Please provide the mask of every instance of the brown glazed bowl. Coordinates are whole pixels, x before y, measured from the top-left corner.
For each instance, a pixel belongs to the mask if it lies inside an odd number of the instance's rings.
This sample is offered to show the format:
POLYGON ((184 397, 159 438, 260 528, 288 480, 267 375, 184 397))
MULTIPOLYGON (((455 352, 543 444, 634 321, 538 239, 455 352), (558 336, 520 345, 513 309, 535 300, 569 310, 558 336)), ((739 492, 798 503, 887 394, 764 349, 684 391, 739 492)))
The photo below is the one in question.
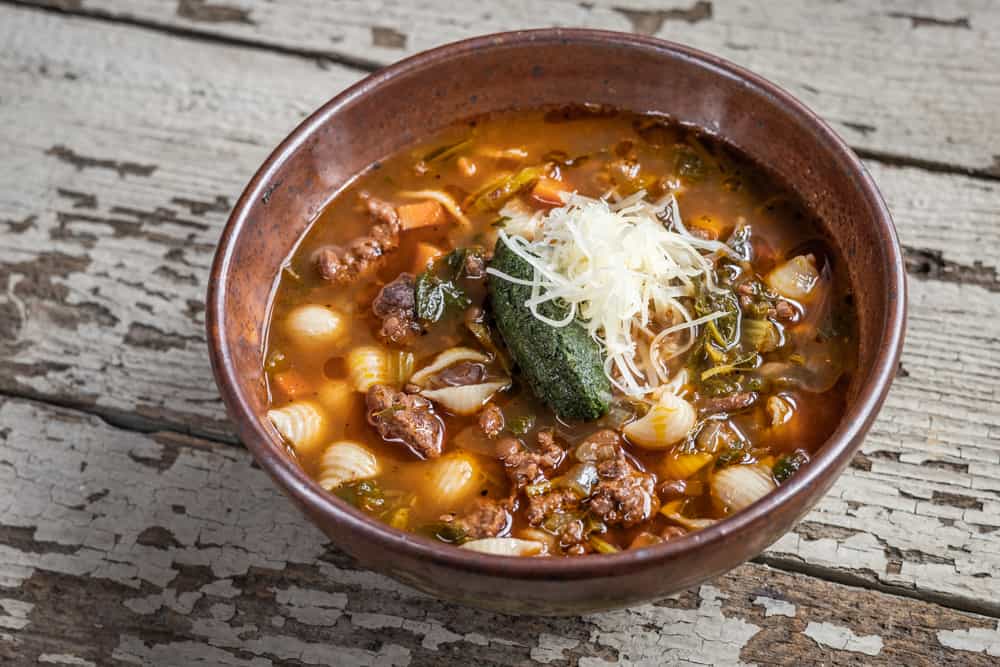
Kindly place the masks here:
POLYGON ((711 55, 668 42, 629 34, 573 29, 547 29, 484 36, 444 46, 407 59, 374 74, 333 98, 303 123, 272 153, 243 192, 223 233, 212 270, 208 298, 208 339, 214 372, 226 405, 244 443, 275 482, 332 541, 361 564, 445 599, 513 613, 570 614, 621 607, 659 598, 709 579, 758 554, 788 530, 826 492, 859 447, 885 397, 897 367, 905 325, 904 265, 892 221, 873 181, 855 155, 829 127, 793 97, 759 76, 711 55), (288 456, 268 420, 262 358, 270 300, 282 265, 329 198, 368 165, 458 120, 495 110, 584 102, 606 104, 630 110, 662 112, 716 134, 751 156, 800 194, 845 262, 855 294, 860 336, 859 364, 851 384, 848 409, 838 428, 804 470, 755 505, 707 529, 647 549, 574 558, 505 558, 462 550, 390 528, 323 491, 288 456))

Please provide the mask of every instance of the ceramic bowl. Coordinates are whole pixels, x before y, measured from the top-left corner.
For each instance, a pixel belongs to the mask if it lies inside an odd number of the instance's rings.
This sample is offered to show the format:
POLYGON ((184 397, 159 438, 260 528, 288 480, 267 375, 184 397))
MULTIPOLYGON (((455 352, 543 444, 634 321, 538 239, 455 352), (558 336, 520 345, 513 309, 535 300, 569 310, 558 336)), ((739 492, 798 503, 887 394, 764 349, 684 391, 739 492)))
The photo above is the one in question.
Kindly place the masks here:
POLYGON ((716 57, 680 45, 634 35, 587 30, 551 29, 487 35, 418 54, 372 75, 333 98, 293 131, 262 165, 236 204, 220 241, 208 292, 208 340, 215 377, 237 431, 260 465, 306 515, 361 566, 387 574, 440 598, 515 613, 568 614, 615 608, 659 598, 705 581, 755 556, 791 528, 831 486, 857 450, 883 402, 897 367, 905 326, 905 278, 903 260, 890 216, 876 187, 857 157, 823 121, 789 94, 755 74, 716 57), (611 105, 639 112, 659 112, 703 128, 751 156, 801 196, 844 261, 856 299, 860 349, 845 416, 807 468, 755 505, 705 530, 646 549, 574 558, 504 558, 462 550, 390 528, 325 492, 291 460, 265 416, 267 407, 262 358, 270 301, 281 266, 330 197, 368 165, 460 119, 490 111, 585 102, 611 105))

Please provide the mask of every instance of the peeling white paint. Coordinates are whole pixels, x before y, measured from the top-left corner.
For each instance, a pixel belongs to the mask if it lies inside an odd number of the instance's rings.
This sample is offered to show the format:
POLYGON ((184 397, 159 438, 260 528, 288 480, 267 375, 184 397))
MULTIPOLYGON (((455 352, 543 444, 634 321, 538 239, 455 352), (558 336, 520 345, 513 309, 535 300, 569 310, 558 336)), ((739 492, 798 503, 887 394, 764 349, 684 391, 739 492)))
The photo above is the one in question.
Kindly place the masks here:
POLYGON ((821 645, 840 650, 865 654, 871 656, 875 656, 881 653, 883 646, 883 639, 876 635, 858 636, 848 628, 825 622, 809 622, 803 633, 821 645))
POLYGON ((973 628, 957 630, 947 630, 939 631, 937 635, 941 644, 948 648, 976 653, 984 653, 989 656, 1000 657, 1000 621, 995 628, 973 628))
POLYGON ((778 615, 790 617, 794 617, 796 613, 796 609, 795 605, 785 600, 781 600, 765 596, 758 596, 754 598, 753 603, 764 607, 764 615, 767 617, 778 615))
POLYGON ((342 615, 348 601, 347 595, 340 593, 328 593, 321 591, 303 589, 295 586, 291 586, 287 588, 274 590, 276 602, 282 606, 282 611, 292 618, 306 624, 320 626, 332 624, 342 615))
POLYGON ((575 639, 562 637, 545 633, 541 633, 538 637, 538 646, 531 648, 530 657, 537 662, 545 664, 558 661, 566 660, 565 651, 574 648, 579 645, 579 641, 575 639))
POLYGON ((25 628, 30 622, 28 615, 33 608, 33 604, 14 599, 0 599, 0 628, 4 628, 14 630, 20 630, 25 628))
MULTIPOLYGON (((597 627, 590 639, 618 650, 622 662, 635 665, 658 665, 687 662, 734 665, 743 664, 740 659, 740 651, 761 628, 740 619, 723 616, 721 602, 726 596, 712 585, 702 585, 699 590, 700 603, 697 609, 676 609, 664 606, 645 605, 620 612, 612 612, 588 617, 597 627)), ((584 657, 580 660, 580 667, 607 667, 603 660, 584 657)))
POLYGON ((39 663, 64 665, 68 665, 76 667, 95 667, 97 663, 68 654, 41 654, 38 658, 39 663))

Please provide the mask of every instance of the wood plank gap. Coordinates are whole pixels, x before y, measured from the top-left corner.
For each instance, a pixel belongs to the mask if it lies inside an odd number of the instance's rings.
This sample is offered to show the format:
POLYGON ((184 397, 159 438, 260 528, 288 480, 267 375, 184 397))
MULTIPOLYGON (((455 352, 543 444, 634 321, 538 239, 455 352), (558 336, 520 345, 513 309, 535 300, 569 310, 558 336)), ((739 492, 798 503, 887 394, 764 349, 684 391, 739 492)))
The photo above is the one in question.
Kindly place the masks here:
MULTIPOLYGON (((278 44, 172 25, 156 21, 139 19, 99 9, 88 10, 73 2, 57 3, 53 5, 41 4, 31 0, 0 0, 0 4, 4 4, 30 10, 130 26, 197 41, 259 50, 309 60, 323 67, 329 64, 340 65, 369 73, 375 72, 383 67, 383 63, 376 61, 328 50, 283 46, 278 44)), ((972 168, 946 162, 913 157, 890 152, 851 146, 860 158, 877 162, 890 166, 917 168, 932 173, 959 175, 981 180, 1000 181, 1000 165, 983 169, 972 168)))
POLYGON ((129 26, 201 42, 247 48, 310 60, 323 69, 328 65, 339 65, 370 73, 382 68, 382 64, 362 58, 354 57, 326 50, 287 47, 276 44, 170 25, 154 21, 144 20, 100 10, 87 10, 70 1, 60 5, 41 5, 29 0, 0 0, 0 5, 6 5, 58 15, 129 26))
POLYGON ((851 149, 862 159, 880 163, 887 166, 916 168, 931 173, 946 174, 964 176, 975 179, 993 181, 1000 181, 1000 163, 996 166, 985 169, 970 168, 945 162, 912 157, 884 151, 855 147, 851 149))
MULTIPOLYGON (((973 613, 1000 619, 1000 603, 884 584, 873 578, 868 578, 833 568, 810 564, 799 559, 772 555, 766 552, 748 561, 791 574, 799 574, 823 581, 857 589, 873 591, 912 599, 967 613, 973 613)), ((54 399, 28 392, 0 391, 0 397, 12 398, 44 406, 51 406, 93 416, 119 431, 158 435, 168 439, 185 439, 198 446, 222 445, 243 447, 237 440, 228 440, 196 433, 176 431, 173 424, 149 419, 142 416, 118 411, 75 404, 71 401, 54 399)))
POLYGON ((981 600, 923 589, 910 588, 881 583, 874 577, 868 578, 842 570, 809 563, 797 558, 773 555, 767 551, 748 561, 755 564, 764 565, 783 572, 799 574, 848 587, 873 591, 911 599, 958 611, 978 614, 1000 619, 1000 602, 981 600))
POLYGON ((124 431, 145 434, 154 434, 158 433, 183 437, 191 437, 218 444, 243 448, 242 444, 235 436, 227 437, 217 434, 211 434, 191 428, 180 428, 178 423, 172 421, 151 418, 137 413, 70 400, 28 390, 0 389, 0 398, 18 399, 41 405, 61 408, 96 417, 111 427, 124 431))

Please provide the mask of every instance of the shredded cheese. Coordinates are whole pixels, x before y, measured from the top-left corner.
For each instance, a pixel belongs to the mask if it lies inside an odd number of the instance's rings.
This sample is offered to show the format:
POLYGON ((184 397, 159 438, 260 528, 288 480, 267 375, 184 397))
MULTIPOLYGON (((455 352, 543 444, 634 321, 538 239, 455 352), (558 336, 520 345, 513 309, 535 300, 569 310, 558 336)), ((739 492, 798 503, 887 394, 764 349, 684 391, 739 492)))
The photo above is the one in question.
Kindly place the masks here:
POLYGON ((605 374, 618 389, 632 397, 643 397, 670 380, 666 362, 692 345, 698 326, 724 315, 721 311, 694 319, 682 301, 693 296, 697 278, 714 290, 713 258, 732 251, 725 244, 692 236, 683 225, 676 199, 671 195, 657 202, 646 202, 644 190, 635 194, 615 202, 569 193, 563 195, 565 205, 546 212, 532 213, 512 207, 500 213, 510 219, 498 235, 510 249, 533 268, 532 280, 520 280, 491 268, 487 272, 497 278, 532 287, 526 305, 535 317, 553 327, 563 327, 578 319, 605 350, 605 374), (539 306, 555 299, 569 306, 565 317, 556 321, 540 313, 539 306), (686 332, 686 343, 677 344, 674 334, 686 332))

